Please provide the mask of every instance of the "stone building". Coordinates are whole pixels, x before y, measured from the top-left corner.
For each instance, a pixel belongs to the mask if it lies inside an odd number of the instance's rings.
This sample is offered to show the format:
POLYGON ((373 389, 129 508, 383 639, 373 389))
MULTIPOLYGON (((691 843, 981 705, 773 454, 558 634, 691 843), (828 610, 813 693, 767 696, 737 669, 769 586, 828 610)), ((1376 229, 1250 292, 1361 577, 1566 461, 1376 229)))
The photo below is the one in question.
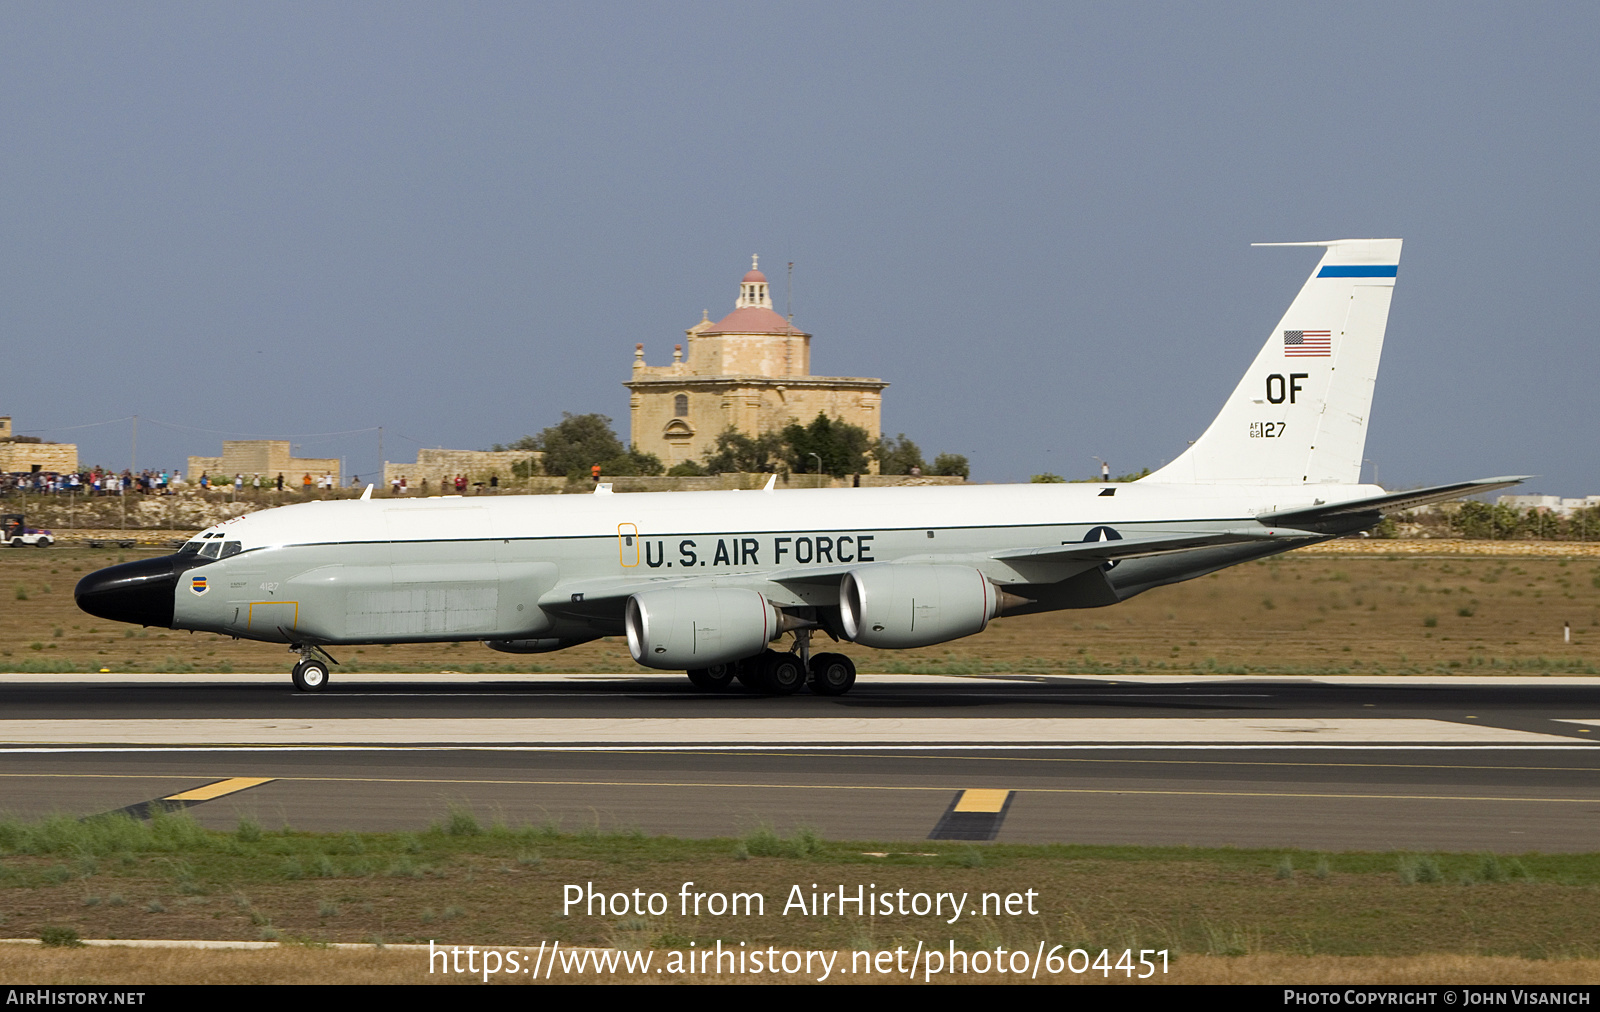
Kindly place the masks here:
POLYGON ((794 421, 806 423, 820 414, 864 428, 873 440, 880 436, 882 392, 889 384, 880 378, 810 376, 810 336, 774 311, 767 280, 753 257, 752 269, 743 276, 734 311, 713 324, 708 317, 686 331, 688 349, 676 345, 671 365, 647 366, 642 343, 636 346, 631 380, 624 384, 630 391, 631 442, 636 449, 656 454, 668 467, 687 460, 704 460, 713 449, 717 435, 729 427, 751 436, 781 428, 794 421))
POLYGON ((223 454, 219 457, 188 456, 187 481, 196 482, 204 472, 213 478, 243 474, 247 481, 257 474, 275 479, 280 472, 285 478, 285 487, 299 489, 304 475, 309 473, 315 481, 320 481, 324 474, 332 473, 337 485, 341 476, 341 461, 337 458, 298 458, 291 455, 290 441, 264 440, 223 441, 223 454))
POLYGON ((78 470, 78 453, 76 444, 43 442, 30 437, 19 437, 14 434, 11 416, 0 416, 0 473, 28 473, 45 472, 68 473, 78 470))
POLYGON ((539 451, 481 451, 420 448, 415 463, 385 462, 384 487, 388 489, 393 481, 405 477, 410 493, 418 493, 425 478, 429 483, 429 491, 437 493, 442 480, 465 474, 470 484, 487 483, 496 476, 501 486, 512 484, 514 467, 519 464, 530 465, 530 473, 542 474, 543 453, 539 451))

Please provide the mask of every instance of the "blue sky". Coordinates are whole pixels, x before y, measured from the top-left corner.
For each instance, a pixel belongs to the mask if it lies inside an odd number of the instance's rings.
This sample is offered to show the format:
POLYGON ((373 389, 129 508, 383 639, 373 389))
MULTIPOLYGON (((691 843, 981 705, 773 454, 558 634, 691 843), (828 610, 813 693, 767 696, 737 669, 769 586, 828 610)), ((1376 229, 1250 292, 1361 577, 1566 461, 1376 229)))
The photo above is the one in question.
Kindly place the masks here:
POLYGON ((389 459, 409 459, 419 444, 480 449, 553 424, 563 411, 608 413, 626 437, 627 380, 635 342, 659 365, 704 309, 723 315, 754 252, 784 298, 783 263, 794 261, 794 318, 814 336, 814 372, 886 378, 885 431, 971 458, 979 481, 1023 480, 1041 470, 1086 477, 1102 456, 1118 471, 1161 465, 1203 430, 1314 264, 1316 250, 1251 249, 1250 242, 1399 235, 1406 243, 1367 449, 1384 484, 1403 486, 1508 473, 1540 474, 1527 491, 1600 494, 1593 385, 1600 370, 1593 302, 1600 132, 1593 62, 1600 12, 1593 4, 325 4, 42 5, 4 2, 0 44, 0 328, 7 350, 0 405, 21 430, 80 443, 85 462, 128 463, 131 424, 90 424, 139 415, 139 464, 172 467, 234 435, 293 437, 307 455, 345 456, 350 471, 375 471, 379 425, 389 459))

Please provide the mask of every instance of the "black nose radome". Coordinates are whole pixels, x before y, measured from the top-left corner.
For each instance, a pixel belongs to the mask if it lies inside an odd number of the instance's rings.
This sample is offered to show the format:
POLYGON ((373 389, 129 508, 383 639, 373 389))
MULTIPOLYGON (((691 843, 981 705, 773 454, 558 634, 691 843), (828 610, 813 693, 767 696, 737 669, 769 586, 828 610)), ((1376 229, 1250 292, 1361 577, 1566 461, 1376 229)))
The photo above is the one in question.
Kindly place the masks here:
POLYGON ((181 573, 212 561, 193 552, 125 563, 99 570, 84 577, 75 588, 75 599, 80 609, 94 616, 116 621, 171 628, 174 616, 174 597, 181 573))

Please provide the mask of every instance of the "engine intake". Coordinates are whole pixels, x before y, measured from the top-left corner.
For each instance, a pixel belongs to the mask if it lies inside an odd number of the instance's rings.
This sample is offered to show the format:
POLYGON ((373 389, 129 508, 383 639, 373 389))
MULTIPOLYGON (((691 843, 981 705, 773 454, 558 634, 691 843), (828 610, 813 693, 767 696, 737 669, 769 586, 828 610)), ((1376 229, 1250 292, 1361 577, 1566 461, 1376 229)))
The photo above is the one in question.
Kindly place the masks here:
POLYGON ((843 628, 851 640, 871 647, 896 649, 926 646, 979 633, 1001 610, 1003 594, 979 571, 965 566, 886 564, 855 569, 846 574, 841 585, 840 603, 843 628))

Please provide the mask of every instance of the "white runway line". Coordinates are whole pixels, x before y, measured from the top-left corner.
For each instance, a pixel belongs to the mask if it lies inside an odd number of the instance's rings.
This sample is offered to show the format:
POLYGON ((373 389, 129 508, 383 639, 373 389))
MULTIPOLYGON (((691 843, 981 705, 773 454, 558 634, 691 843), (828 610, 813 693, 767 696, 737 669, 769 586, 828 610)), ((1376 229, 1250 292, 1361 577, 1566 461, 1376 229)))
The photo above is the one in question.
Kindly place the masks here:
POLYGON ((0 745, 161 745, 466 744, 823 744, 1133 744, 1169 742, 1292 745, 1421 743, 1490 745, 1575 744, 1575 738, 1494 727, 1416 718, 977 718, 378 718, 254 719, 0 720, 0 745))

